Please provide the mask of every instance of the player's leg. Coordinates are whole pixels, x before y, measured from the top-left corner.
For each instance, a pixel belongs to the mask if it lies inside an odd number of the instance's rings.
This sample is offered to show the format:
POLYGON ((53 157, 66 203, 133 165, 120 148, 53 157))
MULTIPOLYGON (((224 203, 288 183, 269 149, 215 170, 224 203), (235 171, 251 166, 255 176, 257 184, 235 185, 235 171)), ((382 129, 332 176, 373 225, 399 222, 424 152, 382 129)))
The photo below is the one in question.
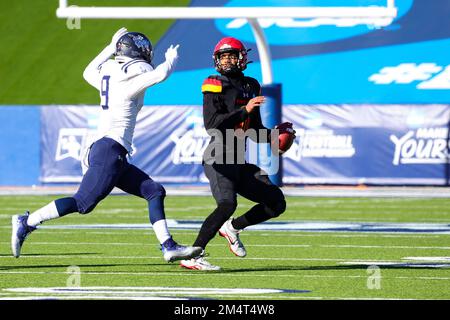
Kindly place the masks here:
POLYGON ((123 172, 127 169, 129 165, 126 159, 127 150, 120 144, 112 139, 105 137, 94 143, 89 154, 89 167, 82 180, 78 190, 73 197, 76 201, 79 214, 86 214, 90 213, 100 201, 110 194, 123 172))
POLYGON ((260 169, 253 165, 247 164, 242 167, 240 172, 241 178, 237 188, 238 193, 244 197, 252 201, 257 202, 257 204, 240 217, 226 221, 220 229, 219 234, 227 240, 232 253, 239 257, 246 257, 246 249, 239 236, 240 232, 245 228, 251 225, 254 225, 278 216, 284 211, 286 206, 283 194, 279 188, 271 183, 266 175, 262 175, 260 169))
POLYGON ((203 249, 193 247, 183 246, 174 241, 167 226, 166 218, 164 208, 164 200, 166 193, 164 187, 159 183, 154 181, 143 171, 133 165, 129 165, 125 171, 121 175, 115 186, 130 194, 146 199, 148 203, 149 219, 158 240, 161 246, 165 260, 170 262, 183 259, 189 259, 200 254, 203 249))
MULTIPOLYGON (((217 204, 216 208, 205 220, 202 225, 194 245, 205 249, 207 245, 214 237, 220 228, 232 215, 237 207, 235 185, 238 175, 236 166, 232 165, 209 165, 205 164, 204 167, 205 174, 209 180, 212 194, 217 204)), ((218 270, 221 268, 213 265, 204 259, 204 250, 203 255, 194 259, 181 261, 181 266, 189 269, 200 270, 218 270)))
POLYGON ((202 225, 194 246, 199 246, 205 249, 206 245, 213 239, 224 222, 228 220, 233 214, 237 206, 237 198, 235 188, 236 181, 238 180, 237 173, 238 175, 237 169, 235 165, 209 165, 205 164, 204 169, 206 177, 209 179, 211 192, 217 204, 216 208, 205 220, 202 225))
POLYGON ((276 218, 284 212, 286 208, 286 204, 284 195, 280 188, 273 184, 267 175, 257 166, 250 164, 246 164, 242 174, 243 178, 238 187, 238 193, 242 196, 257 203, 257 204, 241 216, 233 220, 232 225, 235 228, 240 230, 252 225, 255 225, 273 218, 276 218))
POLYGON ((89 213, 97 204, 100 201, 110 193, 121 171, 124 167, 126 163, 125 156, 127 152, 122 146, 113 140, 108 138, 104 138, 94 143, 89 154, 89 161, 90 165, 86 173, 83 177, 82 181, 76 194, 72 197, 61 198, 51 202, 45 206, 30 214, 28 212, 24 215, 16 215, 12 217, 12 230, 11 245, 14 257, 19 257, 23 243, 29 234, 35 230, 38 225, 46 221, 59 218, 68 214, 76 212, 84 214, 89 213))

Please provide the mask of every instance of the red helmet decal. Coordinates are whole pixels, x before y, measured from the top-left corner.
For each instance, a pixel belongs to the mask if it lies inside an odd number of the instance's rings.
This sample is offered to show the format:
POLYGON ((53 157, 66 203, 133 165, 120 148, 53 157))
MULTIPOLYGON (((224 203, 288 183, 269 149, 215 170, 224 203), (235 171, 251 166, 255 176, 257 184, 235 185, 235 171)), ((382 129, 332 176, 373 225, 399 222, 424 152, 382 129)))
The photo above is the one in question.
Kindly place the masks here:
POLYGON ((226 37, 222 39, 216 44, 216 45, 214 49, 214 55, 215 55, 222 52, 230 50, 230 51, 234 50, 239 51, 246 50, 244 46, 241 41, 232 37, 226 37))

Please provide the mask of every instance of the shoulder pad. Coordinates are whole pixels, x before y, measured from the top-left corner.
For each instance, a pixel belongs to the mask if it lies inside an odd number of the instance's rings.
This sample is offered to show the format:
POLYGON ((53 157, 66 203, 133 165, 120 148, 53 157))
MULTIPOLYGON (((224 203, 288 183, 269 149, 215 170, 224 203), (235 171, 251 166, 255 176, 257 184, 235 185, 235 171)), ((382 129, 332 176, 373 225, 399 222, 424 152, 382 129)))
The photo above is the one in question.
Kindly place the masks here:
POLYGON ((251 84, 254 88, 259 90, 261 86, 259 82, 255 78, 249 77, 245 77, 247 82, 247 83, 251 84))
POLYGON ((221 93, 223 90, 222 80, 217 76, 209 76, 209 77, 205 79, 202 85, 201 90, 202 88, 202 93, 210 92, 211 93, 221 93))

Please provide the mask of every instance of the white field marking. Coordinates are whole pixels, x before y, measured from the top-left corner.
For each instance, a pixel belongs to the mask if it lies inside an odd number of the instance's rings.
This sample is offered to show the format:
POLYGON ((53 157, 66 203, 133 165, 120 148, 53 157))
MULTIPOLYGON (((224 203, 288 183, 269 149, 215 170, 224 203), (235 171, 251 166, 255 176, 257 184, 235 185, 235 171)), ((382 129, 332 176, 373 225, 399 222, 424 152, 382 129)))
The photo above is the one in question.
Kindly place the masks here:
MULTIPOLYGON (((93 256, 85 255, 79 254, 81 255, 72 255, 68 256, 62 255, 47 255, 33 256, 21 255, 21 259, 46 259, 50 258, 55 259, 141 259, 145 260, 149 259, 155 259, 160 260, 164 258, 161 256, 93 256)), ((366 260, 335 258, 278 258, 256 257, 246 257, 245 260, 281 261, 329 261, 333 262, 342 261, 346 261, 350 260, 355 261, 374 261, 372 260, 366 260)), ((237 259, 234 257, 214 257, 213 260, 231 260, 235 261, 237 259)), ((12 256, 0 256, 0 259, 8 259, 12 258, 12 256)))
MULTIPOLYGON (((373 237, 380 238, 428 238, 426 239, 433 238, 438 238, 447 235, 445 234, 430 234, 432 235, 424 234, 417 235, 415 234, 394 234, 396 235, 386 234, 373 233, 359 234, 352 233, 344 234, 337 234, 327 233, 327 237, 342 238, 369 238, 373 237)), ((289 238, 292 237, 325 237, 321 231, 317 233, 289 234, 289 238)), ((257 236, 262 236, 266 237, 269 236, 274 237, 274 236, 287 238, 285 233, 276 233, 274 232, 269 234, 265 233, 258 234, 256 233, 252 234, 252 236, 256 235, 257 236)), ((246 234, 245 233, 241 233, 241 236, 246 234)), ((192 234, 196 235, 199 233, 194 233, 192 234)), ((183 234, 189 234, 188 232, 183 234)))
MULTIPOLYGON (((114 242, 110 243, 105 243, 85 242, 32 242, 33 245, 95 245, 116 246, 142 246, 143 243, 118 243, 114 242)), ((9 242, 0 242, 0 244, 7 244, 11 242, 9 242)))
MULTIPOLYGON (((413 280, 446 280, 450 280, 450 278, 448 277, 432 277, 421 276, 413 278, 413 280)), ((411 279, 410 277, 404 276, 399 276, 395 278, 398 279, 411 279)))
MULTIPOLYGON (((30 293, 65 294, 88 295, 92 294, 125 295, 137 294, 147 296, 152 295, 196 295, 200 294, 205 295, 213 295, 217 294, 228 295, 251 295, 268 294, 287 293, 286 290, 280 289, 254 288, 206 288, 184 287, 114 287, 102 286, 98 287, 95 286, 91 287, 60 287, 38 288, 11 288, 3 289, 3 291, 18 293, 30 293)), ((298 290, 294 293, 306 293, 298 290)))
MULTIPOLYGON (((290 221, 282 221, 278 222, 270 222, 248 227, 247 230, 256 231, 263 231, 267 230, 274 231, 292 231, 327 232, 333 233, 340 232, 352 232, 401 233, 419 233, 450 234, 450 226, 447 224, 425 223, 397 223, 347 222, 313 221, 300 222, 290 221)), ((143 229, 150 230, 152 226, 148 223, 126 223, 124 224, 92 224, 70 225, 47 225, 39 226, 40 229, 116 229, 122 230, 135 229, 143 229)), ((199 229, 202 223, 201 220, 178 220, 167 219, 168 229, 193 230, 199 229)), ((2 228, 11 228, 5 226, 2 228)))
MULTIPOLYGON (((327 237, 344 238, 369 238, 373 237, 380 238, 437 238, 444 236, 448 236, 448 234, 383 234, 375 233, 357 234, 353 232, 349 232, 348 234, 340 234, 344 232, 338 232, 337 234, 327 233, 327 237)), ((108 231, 94 231, 86 230, 85 232, 90 234, 107 235, 112 235, 129 236, 131 230, 137 233, 141 232, 143 236, 149 235, 153 236, 155 232, 151 229, 129 229, 125 232, 120 230, 108 231)), ((250 235, 265 237, 269 236, 274 237, 281 237, 286 238, 286 233, 283 231, 275 231, 270 233, 259 233, 260 231, 254 231, 250 235)), ((80 231, 75 230, 62 232, 57 229, 40 229, 39 234, 43 233, 56 235, 64 233, 65 234, 80 234, 80 231)), ((324 236, 322 232, 313 233, 301 231, 301 234, 289 234, 289 237, 322 237, 324 236)), ((182 230, 178 230, 170 233, 173 235, 192 235, 197 236, 199 232, 191 232, 182 230)), ((246 233, 245 232, 240 235, 245 237, 246 233)))
MULTIPOLYGON (((178 287, 65 287, 59 288, 57 287, 51 288, 13 288, 3 289, 3 291, 19 294, 35 294, 34 298, 42 298, 42 294, 49 296, 49 294, 62 299, 73 298, 91 299, 106 298, 139 299, 167 299, 170 297, 188 299, 188 297, 198 298, 200 296, 215 296, 219 295, 224 297, 243 296, 252 296, 259 297, 263 294, 290 294, 309 293, 309 290, 291 290, 260 288, 200 288, 178 287)), ((269 298, 274 298, 274 296, 269 296, 269 298)))
POLYGON ((447 219, 436 219, 430 218, 432 219, 416 219, 418 220, 426 222, 445 222, 443 223, 450 221, 447 219))
MULTIPOLYGON (((276 247, 274 248, 282 247, 293 248, 297 247, 302 248, 316 247, 327 248, 369 248, 392 249, 421 249, 450 250, 450 247, 428 246, 393 246, 371 245, 300 245, 264 244, 260 245, 257 244, 253 245, 247 245, 247 247, 276 247)), ((86 245, 116 246, 142 246, 142 242, 131 243, 103 242, 100 243, 96 242, 32 242, 33 245, 86 245)), ((208 246, 212 246, 223 247, 219 244, 211 244, 208 246)), ((0 244, 10 244, 10 242, 0 242, 0 244)))
POLYGON ((450 257, 404 257, 403 260, 421 261, 432 262, 450 262, 450 257))
POLYGON ((429 246, 391 246, 371 245, 319 245, 319 247, 330 248, 371 248, 392 249, 427 249, 446 250, 450 250, 450 247, 429 246))
POLYGON ((398 262, 393 262, 371 261, 367 262, 357 261, 348 261, 346 262, 341 262, 338 264, 349 265, 365 265, 369 266, 373 265, 382 266, 405 267, 412 268, 450 268, 450 264, 440 264, 420 263, 398 262))
POLYGON ((0 219, 12 219, 10 218, 14 215, 12 214, 0 214, 0 219))
MULTIPOLYGON (((164 258, 161 256, 98 256, 76 255, 65 256, 63 255, 53 255, 31 256, 21 255, 21 259, 40 259, 44 258, 61 259, 126 259, 139 259, 146 260, 155 259, 160 260, 164 258)), ((253 260, 260 261, 258 260, 267 261, 345 261, 350 259, 346 259, 320 258, 278 258, 256 257, 245 257, 247 261, 253 260)), ((236 258, 232 257, 214 257, 213 260, 231 260, 235 261, 236 258)), ((0 259, 8 259, 12 258, 12 256, 0 256, 0 259)), ((368 261, 373 261, 372 259, 368 261)))
MULTIPOLYGON (((405 264, 404 262, 394 261, 393 260, 389 261, 381 260, 365 259, 321 258, 273 258, 251 257, 246 257, 245 260, 258 261, 258 260, 265 261, 318 261, 337 262, 341 264, 372 265, 396 265, 405 264)), ((98 259, 111 259, 134 260, 161 260, 162 256, 97 256, 75 255, 68 256, 60 255, 26 256, 21 256, 21 259, 37 259, 47 258, 58 259, 87 259, 91 260, 98 259)), ((214 257, 214 260, 235 260, 235 257, 214 257)), ((436 261, 439 262, 446 262, 450 260, 447 256, 447 260, 429 259, 425 261, 432 262, 436 261)), ((0 259, 9 259, 12 257, 0 256, 0 259)), ((450 266, 446 263, 445 267, 450 266)))
MULTIPOLYGON (((442 222, 445 223, 449 221, 447 218, 414 218, 418 221, 415 223, 438 223, 442 222)), ((371 221, 368 223, 384 223, 388 221, 388 222, 393 223, 403 223, 400 218, 381 218, 377 219, 375 218, 371 218, 371 221)), ((361 222, 361 217, 357 217, 355 218, 344 218, 338 221, 343 222, 361 222)))
POLYGON ((180 207, 169 207, 165 206, 164 209, 167 212, 183 212, 199 210, 206 210, 211 211, 215 209, 217 207, 213 205, 206 205, 204 206, 198 206, 180 207))
MULTIPOLYGON (((339 231, 344 232, 385 232, 383 233, 402 232, 424 233, 437 232, 450 234, 450 226, 447 224, 425 223, 379 223, 359 222, 360 223, 351 222, 311 221, 303 222, 281 221, 279 222, 268 222, 248 227, 247 230, 263 230, 302 231, 318 231, 335 232, 339 231)), ((43 229, 113 229, 151 229, 150 223, 142 224, 128 224, 107 224, 63 225, 55 225, 39 226, 43 229)), ((199 229, 202 223, 202 220, 179 220, 167 219, 168 229, 199 229)))
MULTIPOLYGON (((187 275, 192 276, 199 276, 203 278, 206 276, 223 277, 229 277, 229 273, 213 272, 187 271, 179 273, 169 272, 133 272, 135 273, 127 272, 91 272, 88 271, 80 273, 84 276, 92 275, 97 276, 101 275, 110 276, 112 275, 117 276, 135 276, 168 277, 179 276, 185 278, 187 275)), ((276 277, 291 278, 367 278, 367 275, 315 275, 295 274, 289 273, 291 274, 277 274, 276 277)), ((0 271, 0 274, 30 274, 43 275, 62 274, 67 275, 66 271, 59 272, 53 271, 0 271)), ((428 277, 418 276, 414 277, 396 276, 394 277, 384 276, 385 279, 396 279, 419 280, 450 280, 450 277, 428 277)), ((235 272, 232 277, 263 277, 267 278, 267 274, 247 274, 239 274, 235 272)))
MULTIPOLYGON (((80 235, 80 231, 66 231, 62 232, 55 229, 50 230, 46 229, 47 230, 42 230, 38 231, 40 235, 41 234, 45 234, 58 236, 61 234, 65 234, 80 235)), ((125 236, 130 236, 130 232, 113 232, 115 231, 107 232, 98 232, 94 231, 86 230, 87 231, 82 233, 89 233, 89 235, 106 235, 125 236)), ((154 232, 151 230, 128 230, 131 231, 140 231, 143 233, 141 234, 136 234, 132 236, 154 236, 154 232)), ((171 233, 172 235, 175 233, 171 233)))

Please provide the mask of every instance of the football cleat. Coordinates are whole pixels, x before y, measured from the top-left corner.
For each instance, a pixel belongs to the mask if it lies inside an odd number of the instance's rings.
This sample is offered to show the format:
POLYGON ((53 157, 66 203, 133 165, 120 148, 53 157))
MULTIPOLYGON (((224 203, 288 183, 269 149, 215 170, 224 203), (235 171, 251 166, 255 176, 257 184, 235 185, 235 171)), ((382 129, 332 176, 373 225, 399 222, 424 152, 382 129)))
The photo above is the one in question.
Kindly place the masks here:
POLYGON ((200 247, 194 247, 179 245, 171 238, 165 242, 161 247, 163 254, 164 259, 168 262, 172 262, 177 260, 190 259, 200 255, 203 249, 200 247))
POLYGON ((180 262, 180 266, 184 268, 193 270, 210 271, 217 271, 222 269, 218 266, 213 265, 207 261, 204 257, 205 256, 204 251, 203 251, 201 255, 195 258, 193 258, 189 260, 181 260, 180 262))
POLYGON ((222 226, 219 230, 219 235, 225 238, 228 242, 230 250, 233 254, 239 257, 245 257, 247 253, 245 248, 239 237, 239 232, 240 234, 241 230, 237 230, 231 225, 232 219, 230 219, 222 225, 222 226))
POLYGON ((12 230, 11 245, 13 256, 17 258, 20 256, 21 250, 23 243, 30 233, 37 229, 34 227, 28 226, 27 222, 29 214, 28 210, 24 215, 16 215, 12 216, 12 230))

